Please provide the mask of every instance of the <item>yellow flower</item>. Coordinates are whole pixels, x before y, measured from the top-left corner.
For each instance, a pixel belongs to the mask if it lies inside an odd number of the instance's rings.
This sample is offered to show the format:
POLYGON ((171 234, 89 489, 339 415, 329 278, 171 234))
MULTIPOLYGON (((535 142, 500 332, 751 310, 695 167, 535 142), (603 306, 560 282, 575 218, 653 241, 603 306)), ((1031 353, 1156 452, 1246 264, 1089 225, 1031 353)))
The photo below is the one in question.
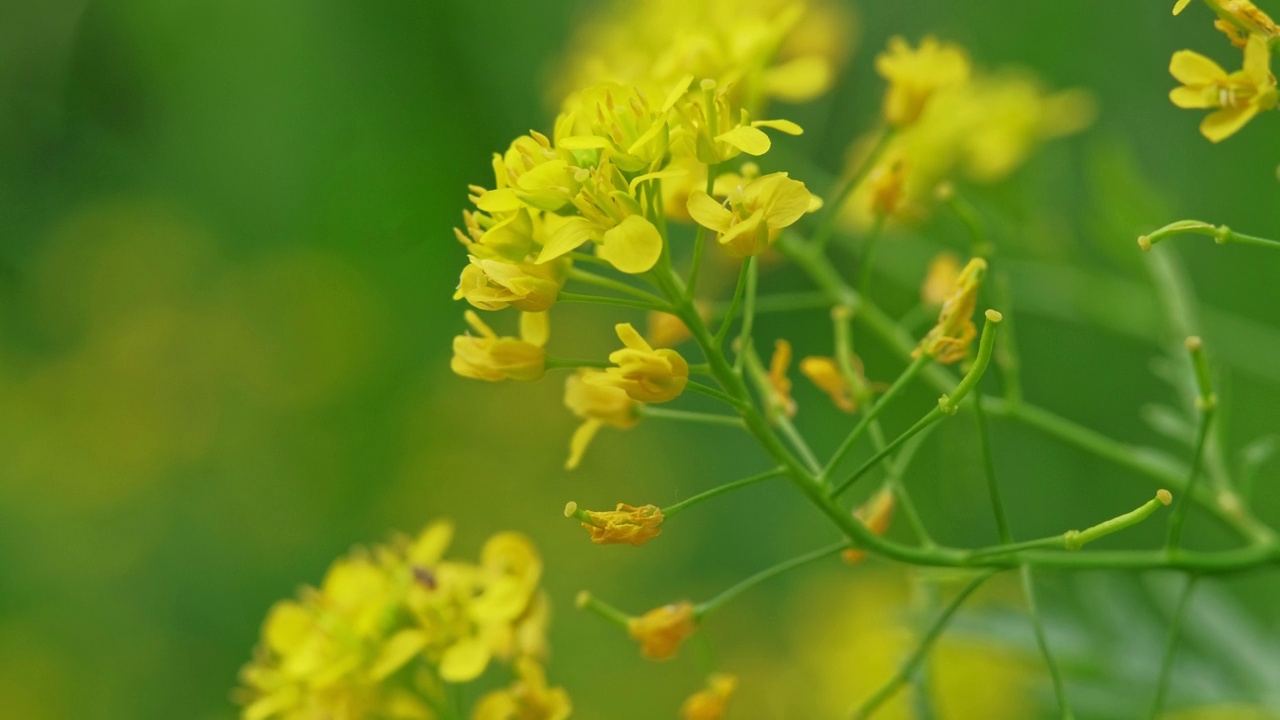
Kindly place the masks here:
POLYGON ((887 121, 895 127, 904 127, 913 124, 920 116, 930 99, 939 89, 967 81, 970 71, 969 60, 963 50, 956 45, 939 43, 933 36, 925 36, 918 49, 912 49, 904 38, 897 36, 890 39, 888 51, 877 56, 875 65, 878 73, 890 83, 884 99, 884 114, 887 121))
MULTIPOLYGON (((853 512, 855 518, 862 522, 871 532, 878 536, 882 536, 888 531, 891 521, 896 502, 895 495, 890 488, 884 487, 853 512)), ((849 548, 842 553, 843 560, 851 564, 857 564, 864 560, 867 554, 864 550, 856 548, 849 548)))
POLYGON ((871 188, 871 212, 883 218, 895 214, 902 202, 906 175, 906 162, 904 158, 898 157, 886 163, 879 164, 868 174, 867 181, 871 188))
POLYGON ((764 120, 752 121, 746 108, 735 109, 729 97, 729 87, 718 87, 714 80, 704 80, 701 86, 702 92, 681 109, 684 121, 683 134, 692 136, 697 159, 708 166, 729 161, 743 153, 754 156, 762 156, 771 149, 771 138, 760 128, 768 128, 792 135, 803 135, 803 129, 795 123, 787 120, 764 120))
POLYGON ((800 370, 812 383, 829 396, 834 404, 841 410, 848 413, 856 412, 857 404, 853 391, 844 375, 840 370, 834 358, 811 356, 803 359, 800 364, 800 370))
POLYGON ((688 202, 689 213, 699 224, 719 234, 718 242, 729 254, 738 257, 756 256, 769 247, 776 232, 795 223, 811 208, 811 196, 803 183, 789 178, 787 173, 773 173, 756 178, 735 188, 728 195, 728 208, 701 190, 691 193, 688 202))
POLYGON ((941 306, 950 294, 961 271, 958 258, 952 253, 944 252, 934 257, 927 269, 925 279, 921 287, 921 303, 926 307, 932 308, 941 306))
POLYGON ((796 404, 791 394, 792 384, 787 375, 787 371, 790 365, 792 356, 792 349, 790 343, 784 339, 778 339, 775 343, 775 349, 770 362, 770 367, 767 379, 772 390, 769 400, 771 405, 781 411, 788 417, 793 417, 797 409, 796 404))
POLYGON ((913 357, 918 357, 923 353, 933 357, 936 361, 946 364, 955 362, 964 358, 971 342, 976 337, 977 331, 971 317, 976 304, 978 287, 987 267, 986 262, 980 258, 972 258, 956 279, 950 294, 943 303, 937 324, 927 333, 913 353, 913 357))
POLYGON ((637 183, 629 183, 618 168, 606 159, 591 169, 579 169, 576 175, 581 189, 569 199, 578 214, 548 221, 549 238, 540 250, 536 263, 546 263, 576 249, 590 241, 596 244, 596 254, 624 273, 634 274, 646 272, 655 265, 662 252, 663 238, 656 226, 645 217, 642 205, 636 194, 637 183))
POLYGON ((1173 55, 1170 65, 1170 73, 1184 85, 1171 91, 1170 98, 1177 107, 1193 109, 1220 108, 1202 120, 1200 131, 1209 140, 1216 143, 1234 134, 1259 112, 1273 108, 1277 103, 1277 83, 1270 70, 1270 52, 1267 42, 1263 37, 1255 35, 1250 38, 1245 49, 1243 69, 1229 74, 1213 61, 1190 50, 1179 51, 1173 55))
POLYGON ((566 382, 564 401, 566 406, 578 417, 585 421, 575 430, 570 443, 570 454, 565 467, 569 470, 576 468, 582 456, 599 429, 605 425, 626 430, 640 421, 636 410, 640 404, 631 398, 624 389, 607 383, 607 375, 604 371, 587 369, 570 376, 566 382))
POLYGON ((569 99, 566 112, 558 124, 571 134, 557 140, 556 147, 572 151, 598 150, 618 168, 627 173, 653 172, 661 164, 667 153, 669 142, 668 113, 685 94, 694 76, 687 75, 675 84, 661 107, 655 110, 650 107, 646 97, 639 89, 610 82, 595 85, 569 99))
POLYGON ((535 661, 522 657, 516 664, 518 679, 513 685, 506 689, 491 692, 482 697, 475 706, 472 713, 472 720, 564 720, 570 717, 572 706, 565 689, 548 687, 544 671, 535 661))
POLYGON ((522 313, 520 321, 520 338, 500 337, 472 311, 468 310, 463 316, 478 336, 464 335, 454 337, 451 367, 455 373, 464 377, 496 382, 503 380, 532 381, 540 379, 545 372, 545 353, 543 349, 549 335, 547 313, 522 313))
POLYGON ((637 618, 630 618, 628 629, 632 638, 640 642, 642 655, 648 659, 663 660, 673 658, 679 647, 696 629, 693 604, 683 601, 654 609, 637 618))
MULTIPOLYGON (((1269 41, 1280 37, 1280 28, 1273 19, 1249 0, 1220 0, 1209 5, 1219 17, 1214 21, 1214 27, 1226 35, 1234 46, 1244 49, 1251 35, 1260 35, 1269 41)), ((1172 11, 1177 16, 1189 4, 1190 0, 1179 0, 1172 11)))
POLYGON ((659 535, 664 518, 661 509, 651 504, 637 507, 622 503, 618 503, 614 511, 582 511, 572 502, 566 506, 565 514, 582 520, 581 525, 589 531, 593 544, 628 544, 634 546, 640 546, 659 535))
POLYGON ((628 322, 614 326, 625 347, 610 354, 608 359, 618 367, 607 368, 604 375, 593 374, 584 377, 586 381, 621 388, 632 399, 640 402, 657 403, 667 402, 679 396, 687 386, 689 371, 688 364, 677 351, 669 349, 653 349, 628 322))
POLYGON ((540 265, 528 262, 515 263, 494 259, 483 259, 471 254, 468 266, 463 269, 454 300, 465 298, 474 307, 485 310, 499 310, 510 306, 525 312, 544 312, 552 306, 564 284, 567 262, 556 262, 540 265))
POLYGON ((724 716, 728 702, 737 685, 737 677, 727 674, 716 674, 708 678, 707 687, 688 698, 681 708, 682 720, 721 720, 724 716))

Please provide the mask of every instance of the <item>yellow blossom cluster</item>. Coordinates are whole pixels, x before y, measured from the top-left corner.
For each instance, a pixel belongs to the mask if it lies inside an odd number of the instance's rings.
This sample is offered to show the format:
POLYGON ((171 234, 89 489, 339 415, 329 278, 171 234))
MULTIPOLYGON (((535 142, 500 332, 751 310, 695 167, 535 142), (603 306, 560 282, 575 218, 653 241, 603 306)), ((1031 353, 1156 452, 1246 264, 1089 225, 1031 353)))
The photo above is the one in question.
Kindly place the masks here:
MULTIPOLYGON (((1271 69, 1272 54, 1280 39, 1280 27, 1265 13, 1248 0, 1206 0, 1206 4, 1218 16, 1213 25, 1225 34, 1233 46, 1243 50, 1242 69, 1229 73, 1208 57, 1190 50, 1174 52, 1169 66, 1170 74, 1183 85, 1171 91, 1170 98, 1174 105, 1187 109, 1213 109, 1200 124, 1200 133, 1212 142, 1219 142, 1234 134, 1261 112, 1276 108, 1280 102, 1276 78, 1271 69)), ((1179 0, 1172 11, 1176 16, 1185 9, 1191 0, 1179 0)))
POLYGON ((964 48, 926 35, 915 48, 901 36, 890 39, 888 49, 877 57, 876 70, 887 82, 883 111, 885 126, 852 145, 847 172, 854 174, 875 153, 874 165, 863 174, 841 216, 849 224, 866 228, 877 218, 915 219, 925 214, 939 184, 959 175, 981 184, 1003 180, 1022 163, 1037 144, 1045 140, 1073 134, 1090 125, 1095 115, 1094 100, 1082 89, 1049 93, 1034 76, 1012 69, 984 72, 974 68, 964 48))
POLYGON ((452 525, 438 521, 414 538, 397 538, 389 543, 357 551, 333 563, 319 587, 305 589, 297 599, 278 602, 268 614, 254 660, 241 671, 243 720, 300 720, 392 717, 407 720, 433 720, 447 700, 446 684, 466 683, 479 677, 494 660, 515 664, 520 679, 510 690, 494 692, 479 703, 473 717, 479 720, 519 717, 531 720, 564 720, 570 711, 564 690, 547 688, 540 664, 546 657, 547 599, 539 584, 543 566, 536 550, 524 536, 506 531, 493 536, 484 544, 477 564, 444 558, 452 536, 452 525), (520 708, 516 715, 501 709, 508 707, 520 708))

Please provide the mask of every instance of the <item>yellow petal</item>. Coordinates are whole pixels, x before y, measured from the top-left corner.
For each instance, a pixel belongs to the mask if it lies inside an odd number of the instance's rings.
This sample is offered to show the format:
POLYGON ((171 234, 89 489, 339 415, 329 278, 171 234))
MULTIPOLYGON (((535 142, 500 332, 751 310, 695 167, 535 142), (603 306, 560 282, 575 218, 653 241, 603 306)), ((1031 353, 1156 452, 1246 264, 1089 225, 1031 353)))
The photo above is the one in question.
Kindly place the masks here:
POLYGON ((699 189, 690 193, 687 203, 687 209, 690 215, 698 224, 720 233, 726 232, 733 221, 733 214, 719 202, 715 200, 704 191, 699 189))
POLYGON ((477 207, 484 212, 491 213, 512 212, 518 210, 522 205, 514 189, 505 188, 497 190, 491 190, 480 196, 476 203, 477 207))
POLYGON ((797 136, 803 134, 803 128, 790 120, 779 120, 766 120, 756 121, 752 123, 752 127, 765 127, 777 130, 790 135, 797 136))
POLYGON ((1175 16, 1181 13, 1187 6, 1191 0, 1178 0, 1174 7, 1172 13, 1175 16))
POLYGON ((1250 36, 1244 52, 1243 72, 1259 89, 1271 83, 1270 62, 1270 52, 1267 40, 1260 35, 1254 34, 1250 36))
POLYGON ((471 637, 462 640, 447 648, 442 655, 439 667, 439 674, 445 682, 458 683, 467 682, 476 678, 483 673, 489 662, 491 655, 489 647, 477 637, 471 637))
POLYGON ((597 136, 572 136, 559 139, 556 144, 558 148, 569 150, 579 150, 602 149, 609 147, 609 143, 605 138, 597 136))
POLYGON ((1218 107, 1217 99, 1212 92, 1205 89, 1182 86, 1172 90, 1169 95, 1170 99, 1175 106, 1186 109, 1200 109, 1218 107))
POLYGON ((407 558, 410 564, 418 566, 430 566, 439 562, 452 539, 454 529, 452 522, 442 521, 437 521, 425 528, 414 541, 407 553, 407 558))
POLYGON ((636 274, 648 271, 656 264, 662 253, 662 237, 656 227, 644 217, 637 215, 630 215, 618 225, 605 232, 597 250, 597 255, 611 263, 616 269, 629 274, 636 274))
POLYGON ((810 55, 795 59, 767 70, 764 76, 764 83, 767 93, 786 102, 798 103, 814 99, 828 90, 831 86, 834 74, 829 61, 820 55, 810 55))
POLYGON ((665 113, 673 107, 686 93, 694 78, 693 74, 689 74, 680 79, 670 93, 664 102, 661 108, 661 112, 665 113))
POLYGON ((498 338, 497 333, 490 328, 487 324, 483 322, 475 312, 467 309, 464 313, 464 319, 472 329, 482 337, 489 338, 498 338))
POLYGON ((725 142, 741 151, 754 156, 764 155, 771 147, 771 141, 765 133, 757 128, 746 125, 740 125, 716 137, 717 141, 725 142))
POLYGON ((1193 86, 1203 86, 1226 78, 1227 74, 1218 64, 1201 54, 1188 50, 1183 50, 1174 53, 1171 59, 1169 70, 1173 77, 1186 85, 1193 86))
POLYGON ((375 681, 380 681, 392 674, 409 662, 426 647, 428 640, 427 632, 416 629, 406 629, 398 632, 386 641, 378 657, 374 662, 369 671, 370 677, 375 681))
POLYGON ((549 313, 545 312, 531 313, 525 312, 520 315, 520 335, 522 340, 537 347, 544 347, 549 338, 549 313))
POLYGON ((1250 105, 1239 108, 1224 108, 1208 115, 1202 122, 1200 126, 1200 131, 1206 138, 1215 143, 1219 142, 1231 136, 1243 127, 1258 111, 1258 106, 1250 105))
POLYGON ((620 323, 615 326, 615 331, 626 348, 648 352, 652 352, 653 348, 649 345, 630 323, 620 323))
POLYGON ((542 264, 561 256, 576 249, 591 239, 594 232, 594 227, 592 223, 584 218, 574 217, 566 220, 554 231, 540 252, 536 264, 542 264))
POLYGON ((811 196, 802 182, 790 179, 785 173, 777 173, 761 178, 749 185, 745 194, 749 199, 752 194, 751 188, 759 182, 762 186, 760 199, 765 213, 765 222, 773 229, 785 228, 794 223, 808 211, 811 201, 811 196))
POLYGON ((274 652, 283 655, 300 646, 316 627, 316 622, 312 614, 296 602, 282 601, 273 607, 264 626, 263 635, 266 645, 274 652))
POLYGON ((578 466, 587 448, 602 425, 601 421, 594 419, 589 419, 575 430, 570 440, 570 453, 565 465, 565 470, 573 470, 578 466))

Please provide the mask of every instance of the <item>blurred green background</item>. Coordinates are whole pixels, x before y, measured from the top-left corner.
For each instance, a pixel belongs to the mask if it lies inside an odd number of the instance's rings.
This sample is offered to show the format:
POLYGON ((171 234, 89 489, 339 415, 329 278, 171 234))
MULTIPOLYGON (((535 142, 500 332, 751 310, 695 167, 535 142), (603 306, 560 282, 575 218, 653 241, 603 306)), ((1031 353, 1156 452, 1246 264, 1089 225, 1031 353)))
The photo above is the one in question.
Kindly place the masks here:
MULTIPOLYGON (((820 633, 790 626, 810 616, 846 615, 883 580, 878 566, 807 571, 746 597, 706 626, 707 641, 671 664, 645 663, 619 632, 571 609, 573 593, 585 586, 635 612, 681 597, 703 599, 752 571, 830 540, 830 529, 784 486, 760 486, 687 514, 647 548, 594 547, 559 511, 567 499, 598 509, 619 501, 664 504, 764 467, 764 458, 739 434, 645 423, 627 433, 605 430, 575 474, 561 469, 574 420, 560 404, 561 382, 495 386, 458 379, 448 371, 449 338, 461 330, 461 307, 449 299, 465 257, 452 237, 470 184, 490 181, 489 155, 531 127, 548 129, 547 81, 575 20, 589 4, 437 0, 215 2, 43 0, 0 5, 0 695, 8 718, 233 718, 229 695, 271 603, 312 582, 345 550, 445 515, 458 520, 457 554, 473 556, 484 537, 502 528, 527 532, 543 550, 554 608, 552 678, 570 689, 582 718, 667 718, 699 681, 712 648, 716 667, 744 674, 747 717, 783 717, 818 680, 803 671, 820 633)), ((935 33, 969 46, 977 64, 1030 66, 1053 87, 1086 86, 1099 99, 1099 122, 1082 136, 1050 144, 1008 182, 971 192, 1010 261, 1028 398, 1125 441, 1184 452, 1141 420, 1143 404, 1177 400, 1151 368, 1170 340, 1133 238, 1174 218, 1198 217, 1264 236, 1280 236, 1280 123, 1267 116, 1216 148, 1196 134, 1199 115, 1169 105, 1168 55, 1184 46, 1236 63, 1202 10, 1173 20, 1169 0, 1010 3, 1005 0, 916 0, 858 4, 858 44, 836 92, 809 108, 776 108, 810 130, 789 147, 828 171, 838 170, 845 145, 875 122, 881 88, 870 62, 889 35, 935 33)), ((1279 259, 1262 250, 1187 239, 1159 249, 1180 259, 1204 305, 1201 326, 1225 382, 1228 455, 1280 426, 1280 322, 1276 320, 1279 259)), ((1149 487, 1128 473, 1001 421, 994 447, 1019 536, 1046 534, 1106 518, 1149 498, 1149 487)), ((907 479, 942 540, 969 545, 994 541, 969 419, 960 418, 933 434, 907 479)), ((943 215, 885 248, 884 302, 899 312, 909 306, 925 260, 940 245, 964 247, 959 225, 943 215)), ((1082 638, 1076 605, 1097 607, 1107 576, 1043 577, 1060 639, 1082 638)), ((1273 572, 1228 579, 1218 588, 1268 640, 1280 625, 1273 572)), ((617 314, 558 308, 553 335, 569 355, 604 352, 617 314)), ((802 354, 827 352, 824 314, 771 316, 758 324, 763 344, 785 332, 802 354)), ((801 429, 828 451, 848 426, 811 388, 798 388, 801 429)), ((1264 469, 1255 505, 1261 517, 1280 521, 1275 464, 1264 469)), ((873 380, 891 380, 900 365, 869 343, 864 358, 873 380)), ((922 389, 888 416, 891 429, 905 427, 932 398, 922 389)), ((1154 523, 1108 545, 1154 543, 1162 529, 1154 523)), ((1212 525, 1193 521, 1190 531, 1202 547, 1224 542, 1212 525)), ((780 270, 778 286, 804 285, 780 270)), ((1093 683, 1087 667, 1072 682, 1093 683)))

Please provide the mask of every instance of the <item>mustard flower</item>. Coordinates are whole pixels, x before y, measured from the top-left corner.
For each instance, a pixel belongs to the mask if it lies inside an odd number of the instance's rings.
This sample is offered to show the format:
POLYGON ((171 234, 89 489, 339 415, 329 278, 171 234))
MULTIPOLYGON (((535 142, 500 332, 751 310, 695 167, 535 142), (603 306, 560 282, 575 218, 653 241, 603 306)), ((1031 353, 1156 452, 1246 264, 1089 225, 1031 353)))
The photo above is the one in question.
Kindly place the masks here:
POLYGON ((787 374, 792 358, 792 349, 790 343, 784 339, 777 339, 775 343, 775 349, 770 361, 770 366, 767 379, 771 389, 769 403, 789 417, 794 417, 797 410, 796 403, 791 394, 792 384, 787 374))
POLYGON ((580 191, 568 199, 579 214, 548 221, 549 238, 539 253, 537 263, 546 263, 578 248, 588 242, 596 243, 596 254, 624 273, 635 274, 648 271, 655 265, 662 252, 663 238, 656 226, 645 217, 643 208, 636 194, 637 183, 628 183, 621 171, 608 160, 603 160, 595 168, 578 170, 580 191))
POLYGON ((651 172, 657 169, 666 156, 670 140, 668 114, 686 92, 693 78, 689 74, 675 84, 662 105, 656 109, 651 108, 645 95, 637 88, 611 83, 598 84, 571 98, 567 103, 568 109, 559 124, 572 134, 557 140, 556 147, 572 151, 598 150, 618 168, 627 173, 651 172))
POLYGON ((596 544, 628 544, 634 546, 641 546, 660 534, 664 516, 660 508, 651 504, 637 507, 622 503, 618 503, 614 511, 581 511, 574 502, 566 506, 565 515, 579 518, 584 529, 589 531, 592 542, 596 544))
POLYGON ((1263 37, 1255 35, 1248 40, 1244 55, 1244 64, 1241 70, 1229 74, 1213 61, 1188 49, 1173 54, 1169 72, 1184 85, 1171 91, 1170 99, 1178 107, 1191 109, 1218 108, 1201 122, 1200 131, 1210 142, 1219 142, 1234 134, 1258 113, 1275 107, 1277 103, 1277 82, 1270 70, 1270 52, 1267 42, 1263 37))
MULTIPOLYGON (((1214 23, 1214 27, 1226 35, 1234 46, 1244 49, 1251 35, 1259 35, 1270 41, 1280 37, 1280 28, 1270 16, 1248 0, 1219 0, 1209 4, 1218 16, 1214 23)), ((1180 14, 1191 0, 1179 0, 1172 11, 1174 15, 1180 14)))
POLYGON ((889 40, 888 51, 877 56, 875 66, 878 73, 890 83, 884 99, 884 115, 887 122, 896 127, 904 127, 912 124, 920 117, 930 99, 939 89, 964 82, 969 78, 970 66, 966 53, 956 45, 940 43, 933 36, 925 36, 918 49, 912 49, 904 38, 896 36, 889 40))
POLYGON ((948 296, 942 305, 937 323, 926 335, 913 353, 913 357, 919 357, 922 353, 931 356, 940 363, 949 364, 964 358, 972 341, 978 335, 971 317, 976 304, 978 287, 987 267, 985 260, 973 257, 956 279, 948 296))
POLYGON ((727 674, 714 674, 708 679, 706 688, 689 697, 682 706, 681 711, 682 720, 722 720, 725 714, 729 700, 737 686, 737 677, 727 674))
MULTIPOLYGON (((853 512, 855 517, 861 522, 875 535, 882 536, 888 531, 896 503, 895 496, 891 488, 884 487, 853 512)), ((842 558, 850 564, 857 564, 863 561, 867 555, 864 550, 856 548, 849 548, 842 553, 842 558)))
POLYGON ((511 262, 495 259, 484 259, 470 254, 468 265, 463 269, 454 300, 465 298, 474 307, 485 310, 499 310, 509 306, 525 312, 544 312, 554 304, 566 278, 567 259, 541 265, 530 262, 511 262))
POLYGON ((689 372, 688 364, 677 351, 669 349, 653 349, 628 322, 614 326, 625 347, 610 354, 608 359, 618 367, 607 368, 604 375, 588 375, 583 379, 605 385, 620 388, 633 400, 648 403, 663 403, 674 399, 680 395, 687 385, 689 372))
POLYGON ((941 306, 950 294, 961 271, 959 260, 953 253, 945 252, 934 257, 927 268, 926 275, 920 290, 921 304, 926 307, 933 308, 941 306))
POLYGON ((571 716, 572 706, 565 689, 548 687, 544 670, 534 661, 528 658, 521 658, 516 663, 518 679, 511 687, 488 693, 477 702, 472 713, 472 720, 565 720, 571 716))
POLYGON ((494 382, 505 380, 532 381, 540 379, 545 374, 545 352, 543 348, 548 338, 549 327, 546 313, 522 313, 520 321, 520 338, 500 337, 472 311, 468 310, 464 315, 467 322, 478 335, 463 335, 454 337, 451 367, 455 373, 464 377, 494 382))
POLYGON ((693 605, 686 600, 654 609, 637 618, 631 618, 628 625, 629 635, 641 644, 642 655, 648 659, 663 660, 674 657, 679 647, 696 629, 696 622, 693 605))
POLYGON ((712 80, 704 80, 701 86, 702 92, 693 94, 690 102, 678 108, 684 121, 680 134, 692 138, 696 159, 709 166, 729 161, 743 153, 754 156, 764 155, 771 149, 772 140, 761 128, 766 128, 792 135, 803 135, 803 129, 795 123, 787 120, 751 120, 749 112, 744 108, 734 106, 729 95, 730 86, 719 86, 712 80))
POLYGON ((803 359, 800 364, 801 373, 807 377, 812 383, 829 396, 838 409, 847 413, 856 412, 857 404, 853 390, 845 376, 840 370, 834 358, 826 357, 810 356, 803 359))
POLYGON ((883 218, 894 215, 902 203, 906 176, 906 160, 900 156, 889 161, 879 164, 868 174, 867 181, 871 188, 871 213, 883 218))
POLYGON ((795 223, 812 207, 812 197, 802 182, 790 179, 787 174, 781 172, 761 176, 735 188, 729 192, 726 207, 701 190, 696 190, 689 196, 688 207, 690 215, 701 225, 718 233, 718 242, 729 254, 738 257, 757 255, 767 249, 778 231, 795 223))
POLYGON ((584 421, 575 431, 570 442, 570 453, 565 466, 567 470, 575 469, 598 430, 605 425, 626 430, 639 422, 637 410, 640 404, 631 398, 623 388, 608 384, 607 375, 604 371, 587 369, 570 376, 566 382, 564 403, 575 415, 584 421))

